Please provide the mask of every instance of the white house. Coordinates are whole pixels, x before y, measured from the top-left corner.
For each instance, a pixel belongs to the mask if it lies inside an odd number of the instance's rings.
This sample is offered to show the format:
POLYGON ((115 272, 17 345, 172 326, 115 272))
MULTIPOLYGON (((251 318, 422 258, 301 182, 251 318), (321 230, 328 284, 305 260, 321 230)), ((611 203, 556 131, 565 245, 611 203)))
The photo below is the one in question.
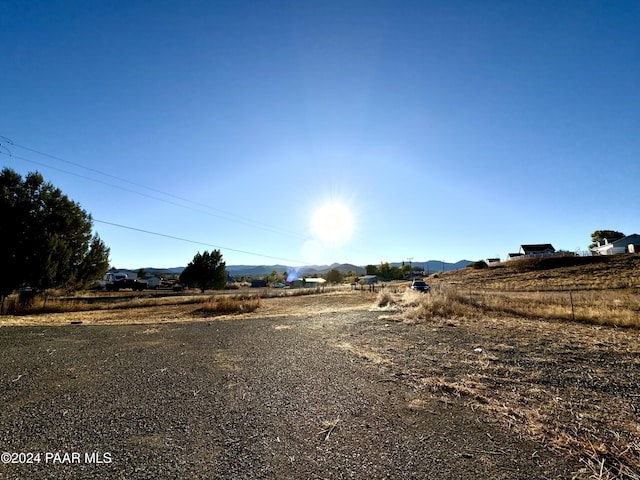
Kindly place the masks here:
POLYGON ((358 280, 363 284, 366 285, 372 285, 377 283, 379 278, 375 275, 363 275, 365 276, 360 276, 358 280))
POLYGON ((595 255, 608 255, 639 252, 640 250, 637 246, 640 245, 640 235, 636 234, 633 234, 611 242, 605 239, 604 242, 598 242, 598 245, 590 250, 595 255))
POLYGON ((301 279, 297 279, 289 284, 293 287, 297 287, 316 288, 323 287, 326 280, 322 278, 303 278, 301 279))
POLYGON ((554 255, 556 251, 554 247, 550 244, 532 244, 528 245, 521 245, 520 248, 519 253, 525 256, 545 256, 554 255))
POLYGON ((159 288, 160 282, 161 284, 161 280, 158 276, 154 275, 147 275, 143 277, 142 278, 143 281, 147 282, 148 288, 155 289, 159 288))

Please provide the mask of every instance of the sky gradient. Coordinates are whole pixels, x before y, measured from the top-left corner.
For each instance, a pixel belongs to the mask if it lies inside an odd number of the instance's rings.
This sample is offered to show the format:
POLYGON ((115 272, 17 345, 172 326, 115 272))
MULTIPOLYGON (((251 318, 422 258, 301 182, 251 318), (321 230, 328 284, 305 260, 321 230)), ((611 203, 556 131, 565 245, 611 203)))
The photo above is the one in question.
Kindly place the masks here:
POLYGON ((93 216, 95 230, 111 249, 111 264, 118 268, 185 266, 198 251, 220 248, 228 265, 347 263, 362 265, 404 261, 504 258, 525 243, 552 243, 556 249, 587 250, 592 231, 604 229, 640 234, 640 2, 634 1, 303 1, 33 1, 4 0, 0 6, 0 44, 3 52, 0 110, 0 164, 24 174, 35 169, 93 216), (352 234, 328 238, 315 232, 314 213, 328 204, 340 204, 353 217, 352 234))

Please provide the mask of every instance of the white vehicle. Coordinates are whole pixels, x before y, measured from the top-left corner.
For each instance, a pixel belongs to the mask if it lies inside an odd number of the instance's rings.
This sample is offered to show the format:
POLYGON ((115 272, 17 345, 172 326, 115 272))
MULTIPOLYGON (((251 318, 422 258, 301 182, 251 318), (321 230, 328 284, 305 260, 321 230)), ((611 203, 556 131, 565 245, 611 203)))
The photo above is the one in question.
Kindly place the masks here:
POLYGON ((108 291, 118 291, 121 289, 130 288, 135 291, 142 291, 148 287, 147 283, 139 281, 136 279, 129 279, 126 273, 110 272, 105 275, 103 280, 104 284, 104 288, 108 291))

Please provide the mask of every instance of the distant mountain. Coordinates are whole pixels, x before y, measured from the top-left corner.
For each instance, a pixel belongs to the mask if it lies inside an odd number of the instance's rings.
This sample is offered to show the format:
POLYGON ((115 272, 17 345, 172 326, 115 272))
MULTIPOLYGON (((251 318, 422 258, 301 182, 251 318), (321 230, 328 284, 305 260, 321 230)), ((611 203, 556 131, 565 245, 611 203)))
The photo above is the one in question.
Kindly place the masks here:
POLYGON ((143 268, 149 275, 180 275, 185 267, 175 267, 171 268, 143 268))
POLYGON ((292 267, 277 264, 275 265, 262 265, 258 266, 252 265, 227 265, 226 268, 228 273, 233 276, 257 276, 270 275, 274 270, 278 273, 286 272, 292 267))
MULTIPOLYGON (((323 275, 334 268, 344 274, 350 271, 356 272, 359 276, 365 274, 365 267, 347 263, 334 263, 330 265, 313 265, 298 267, 293 267, 279 264, 273 265, 227 265, 226 268, 230 276, 261 276, 270 275, 274 269, 277 273, 288 272, 296 270, 298 276, 304 276, 323 275)), ((464 268, 472 262, 467 260, 462 260, 455 263, 451 263, 433 260, 422 262, 412 262, 413 267, 423 268, 426 273, 431 273, 455 270, 464 268)), ((143 268, 149 275, 180 275, 185 267, 163 268, 150 268, 143 268)), ((134 273, 138 270, 122 269, 117 271, 134 273)), ((398 267, 403 264, 400 262, 394 262, 389 265, 398 267)))
POLYGON ((330 265, 314 265, 302 267, 302 272, 309 272, 312 274, 325 274, 331 270, 335 269, 344 274, 350 271, 356 272, 359 275, 363 275, 365 272, 365 268, 360 266, 355 265, 346 263, 341 264, 337 263, 334 263, 330 265))
POLYGON ((326 273, 332 269, 336 269, 342 273, 350 271, 354 271, 359 274, 364 274, 364 268, 349 264, 341 264, 335 263, 331 265, 313 265, 297 267, 293 267, 282 265, 263 265, 259 266, 237 265, 239 266, 229 265, 226 267, 229 274, 233 276, 258 276, 269 275, 274 269, 277 273, 288 272, 295 270, 299 276, 321 275, 326 273))

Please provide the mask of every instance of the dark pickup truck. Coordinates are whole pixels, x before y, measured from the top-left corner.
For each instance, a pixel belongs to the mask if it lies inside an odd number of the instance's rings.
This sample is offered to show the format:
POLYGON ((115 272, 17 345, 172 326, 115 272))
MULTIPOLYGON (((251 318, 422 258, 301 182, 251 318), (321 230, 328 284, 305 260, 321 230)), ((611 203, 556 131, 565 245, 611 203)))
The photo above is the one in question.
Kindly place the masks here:
POLYGON ((106 284, 105 287, 107 291, 118 291, 122 289, 131 289, 135 291, 141 291, 147 288, 147 282, 140 281, 132 279, 119 279, 112 282, 106 284))

